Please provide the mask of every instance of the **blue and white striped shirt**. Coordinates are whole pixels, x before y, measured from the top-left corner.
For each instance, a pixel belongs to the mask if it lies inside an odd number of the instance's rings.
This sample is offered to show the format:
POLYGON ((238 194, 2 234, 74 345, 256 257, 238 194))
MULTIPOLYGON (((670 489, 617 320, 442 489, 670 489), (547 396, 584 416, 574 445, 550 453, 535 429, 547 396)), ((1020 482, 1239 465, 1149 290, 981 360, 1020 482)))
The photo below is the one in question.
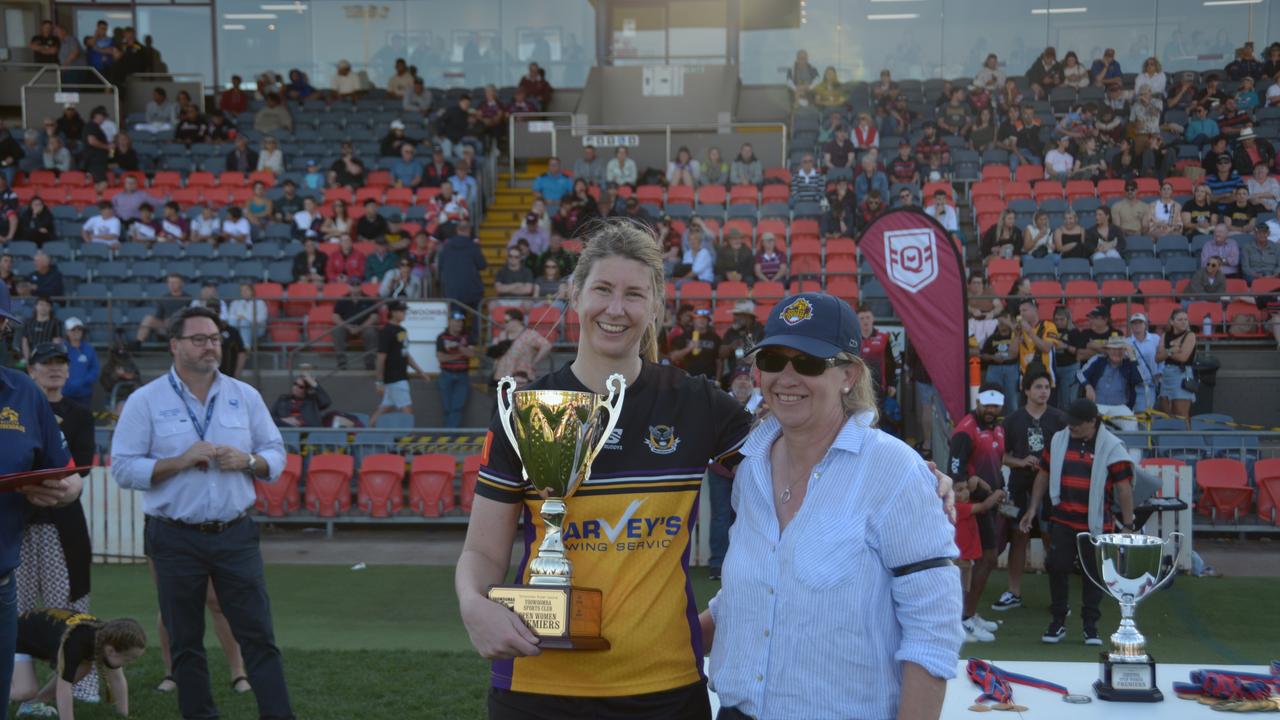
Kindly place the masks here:
POLYGON ((936 494, 936 480, 921 458, 902 442, 868 425, 868 414, 849 419, 810 478, 802 508, 780 534, 775 511, 770 450, 782 430, 776 418, 768 418, 747 438, 733 487, 731 504, 738 515, 730 531, 730 548, 723 567, 723 586, 710 605, 716 629, 710 667, 712 685, 722 703, 761 720, 807 718, 872 720, 897 716, 903 662, 916 663, 937 678, 953 678, 963 637, 961 626, 962 594, 957 567, 944 566, 894 577, 890 569, 937 558, 957 558, 953 529, 936 494))

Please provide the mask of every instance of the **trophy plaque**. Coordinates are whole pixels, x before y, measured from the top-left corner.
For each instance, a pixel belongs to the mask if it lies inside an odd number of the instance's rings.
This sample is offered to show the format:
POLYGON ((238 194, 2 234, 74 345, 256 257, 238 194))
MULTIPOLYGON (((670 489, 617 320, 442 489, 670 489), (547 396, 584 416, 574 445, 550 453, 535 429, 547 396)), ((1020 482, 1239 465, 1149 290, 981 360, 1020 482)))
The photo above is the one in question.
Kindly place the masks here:
POLYGON ((1101 700, 1131 702, 1161 702, 1164 694, 1156 687, 1156 661, 1146 651, 1144 637, 1138 630, 1133 618, 1137 604, 1170 581, 1176 572, 1183 535, 1174 531, 1167 542, 1158 537, 1136 534, 1104 534, 1095 536, 1083 531, 1076 536, 1082 554, 1087 550, 1081 541, 1087 538, 1091 546, 1099 578, 1090 573, 1088 562, 1080 563, 1088 581, 1093 582, 1119 603, 1121 618, 1119 628, 1111 637, 1111 651, 1100 653, 1100 677, 1093 685, 1095 693, 1101 700), (1172 556, 1166 556, 1165 545, 1172 545, 1172 556))
POLYGON ((516 390, 516 380, 507 376, 498 383, 498 416, 508 440, 521 461, 523 477, 543 500, 539 514, 545 531, 543 539, 529 565, 529 584, 493 585, 488 590, 488 598, 506 606, 518 614, 539 639, 541 649, 605 650, 611 646, 601 635, 602 591, 572 586, 572 564, 565 556, 561 534, 569 499, 590 475, 591 465, 619 420, 627 383, 621 374, 613 374, 606 380, 607 396, 594 393, 553 390, 516 390))

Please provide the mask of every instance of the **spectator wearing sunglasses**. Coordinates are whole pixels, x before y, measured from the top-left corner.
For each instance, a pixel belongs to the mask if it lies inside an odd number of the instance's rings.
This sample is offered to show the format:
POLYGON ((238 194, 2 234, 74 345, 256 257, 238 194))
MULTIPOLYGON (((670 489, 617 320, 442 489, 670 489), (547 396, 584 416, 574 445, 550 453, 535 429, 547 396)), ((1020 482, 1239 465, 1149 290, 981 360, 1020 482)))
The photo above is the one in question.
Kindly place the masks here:
POLYGON ((1230 231, 1227 225, 1222 222, 1214 227, 1212 239, 1203 246, 1201 252, 1201 265, 1206 269, 1215 258, 1220 262, 1222 273, 1227 276, 1238 276, 1240 268, 1240 249, 1235 240, 1230 237, 1230 231))
POLYGON ((1223 300, 1226 290, 1225 283, 1226 273, 1221 259, 1217 257, 1211 257, 1190 279, 1184 291, 1187 305, 1192 301, 1223 300))
POLYGON ((910 447, 876 428, 876 402, 873 377, 858 355, 860 332, 854 312, 844 301, 823 293, 807 293, 784 298, 771 312, 755 359, 769 413, 748 435, 733 486, 732 503, 736 516, 722 570, 724 586, 699 618, 704 642, 711 650, 710 675, 722 704, 721 717, 938 717, 947 679, 954 676, 961 642, 961 593, 953 529, 937 492, 950 493, 950 479, 937 477, 910 447), (856 582, 857 593, 832 591, 856 582), (853 673, 864 679, 856 684, 843 681, 853 673), (787 688, 781 692, 761 692, 761 688, 787 688))

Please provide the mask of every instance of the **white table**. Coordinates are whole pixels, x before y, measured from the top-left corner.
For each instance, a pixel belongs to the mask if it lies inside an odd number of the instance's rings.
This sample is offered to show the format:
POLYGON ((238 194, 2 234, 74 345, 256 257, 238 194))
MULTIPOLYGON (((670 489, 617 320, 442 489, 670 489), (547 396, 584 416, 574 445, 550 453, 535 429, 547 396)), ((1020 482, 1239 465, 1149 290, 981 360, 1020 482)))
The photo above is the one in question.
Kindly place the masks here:
POLYGON ((1065 703, 1057 693, 1013 684, 1013 701, 1028 708, 1027 713, 997 712, 978 713, 967 710, 982 692, 968 677, 965 671, 967 658, 958 663, 957 677, 949 681, 941 717, 946 719, 981 718, 988 720, 1011 720, 1016 717, 1031 720, 1091 720, 1095 718, 1120 718, 1127 720, 1202 718, 1224 718, 1225 714, 1193 701, 1179 699, 1172 691, 1173 682, 1187 682, 1191 670, 1210 668, 1265 674, 1270 672, 1265 666, 1224 665, 1213 663, 1195 665, 1159 663, 1156 671, 1157 685, 1164 694, 1164 701, 1157 703, 1107 702, 1099 700, 1093 693, 1092 685, 1099 675, 1098 663, 1010 661, 992 660, 992 664, 1002 669, 1043 679, 1065 686, 1070 693, 1083 694, 1093 698, 1092 703, 1080 705, 1065 703))

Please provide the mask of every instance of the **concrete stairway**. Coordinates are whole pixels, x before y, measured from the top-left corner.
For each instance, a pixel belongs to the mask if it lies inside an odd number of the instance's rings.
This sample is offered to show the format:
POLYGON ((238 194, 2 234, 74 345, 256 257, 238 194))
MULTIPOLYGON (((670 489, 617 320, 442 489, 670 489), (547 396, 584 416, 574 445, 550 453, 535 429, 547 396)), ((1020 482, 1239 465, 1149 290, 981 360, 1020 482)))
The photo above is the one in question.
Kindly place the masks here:
POLYGON ((521 226, 534 198, 530 187, 534 178, 546 172, 546 161, 537 161, 517 166, 515 187, 511 187, 511 177, 509 172, 499 172, 494 201, 487 207, 485 219, 478 230, 478 236, 489 267, 482 275, 486 288, 486 297, 493 297, 493 276, 505 262, 506 246, 513 232, 521 226))

